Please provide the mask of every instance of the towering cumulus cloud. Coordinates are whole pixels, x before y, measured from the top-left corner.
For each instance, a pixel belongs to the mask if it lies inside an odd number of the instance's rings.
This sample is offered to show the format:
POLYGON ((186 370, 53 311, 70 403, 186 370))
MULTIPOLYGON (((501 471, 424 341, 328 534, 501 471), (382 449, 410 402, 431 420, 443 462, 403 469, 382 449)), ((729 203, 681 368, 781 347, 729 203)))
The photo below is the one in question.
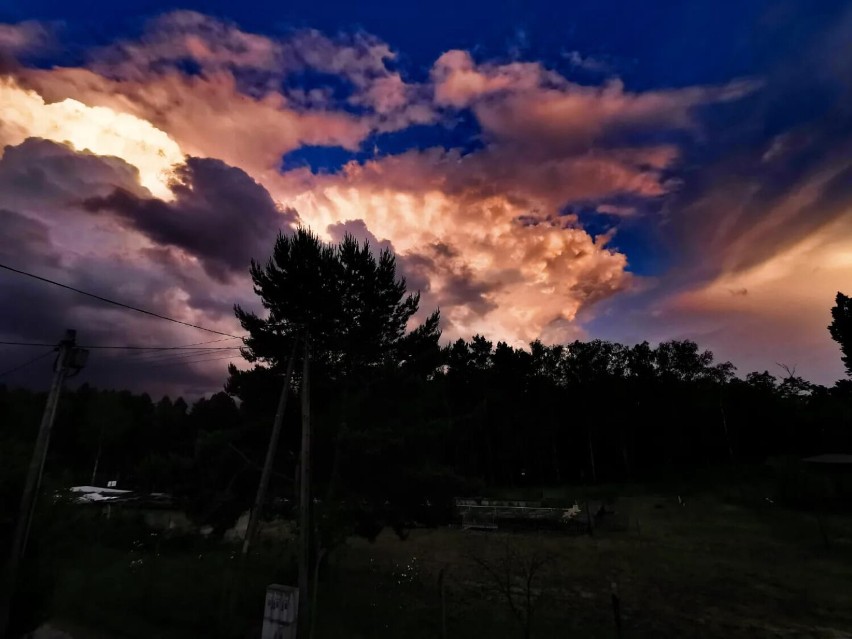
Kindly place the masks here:
POLYGON ((105 107, 92 107, 70 98, 48 104, 36 91, 24 89, 12 79, 0 79, 0 144, 15 145, 30 137, 41 137, 69 143, 75 149, 120 157, 137 167, 142 185, 161 197, 169 197, 168 184, 170 167, 183 159, 180 149, 173 139, 144 119, 105 107))
MULTIPOLYGON (((0 205, 6 230, 0 249, 7 262, 41 267, 106 294, 147 301, 171 315, 235 332, 231 303, 252 304, 246 266, 251 258, 265 259, 277 233, 303 223, 330 240, 348 232, 394 251, 411 286, 422 291, 424 313, 440 306, 448 338, 479 332, 517 344, 538 338, 553 342, 580 337, 603 300, 640 299, 629 292, 655 290, 644 303, 678 320, 659 323, 671 329, 691 313, 711 315, 731 304, 746 305, 787 282, 806 275, 796 266, 836 244, 831 263, 839 269, 846 255, 837 241, 848 201, 848 155, 813 159, 815 132, 806 128, 780 134, 760 153, 737 151, 738 165, 718 160, 705 175, 688 175, 683 154, 708 139, 702 113, 770 96, 766 78, 733 78, 717 85, 635 90, 613 75, 594 85, 582 84, 540 62, 478 59, 471 51, 447 50, 422 73, 407 74, 396 51, 367 33, 329 34, 300 29, 272 38, 195 12, 179 11, 153 18, 136 38, 92 48, 79 66, 9 64, 0 80, 0 187, 0 205), (654 227, 685 250, 676 274, 645 280, 630 273, 631 253, 616 248, 620 224, 587 226, 591 214, 654 227), (782 191, 770 189, 760 176, 778 174, 796 152, 813 160, 782 191), (395 153, 383 153, 384 140, 405 140, 414 127, 447 133, 459 143, 391 145, 395 153), (322 167, 287 163, 285 156, 324 146, 340 160, 322 167), (748 179, 740 168, 761 169, 748 179)), ((64 299, 68 318, 86 317, 103 338, 195 341, 188 335, 138 317, 117 325, 78 300, 64 299)), ((50 41, 49 30, 35 22, 0 27, 0 47, 6 55, 25 54, 50 41)), ((23 316, 0 326, 3 336, 52 339, 53 327, 28 326, 23 316)), ((205 371, 200 367, 184 381, 203 387, 205 371)), ((634 308, 637 327, 651 317, 647 306, 634 308)))

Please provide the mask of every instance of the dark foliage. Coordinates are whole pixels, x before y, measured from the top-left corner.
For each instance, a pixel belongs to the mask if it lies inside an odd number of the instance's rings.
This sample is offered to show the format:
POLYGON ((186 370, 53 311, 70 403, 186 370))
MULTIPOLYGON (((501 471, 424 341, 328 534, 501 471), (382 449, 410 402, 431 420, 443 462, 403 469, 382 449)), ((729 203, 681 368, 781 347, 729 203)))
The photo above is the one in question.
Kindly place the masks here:
POLYGON ((832 317, 832 322, 828 327, 832 338, 840 345, 843 361, 848 375, 852 378, 852 298, 838 292, 836 298, 836 305, 831 309, 832 317))
MULTIPOLYGON (((372 537, 385 525, 402 532, 409 525, 447 522, 454 496, 491 487, 651 480, 717 465, 762 463, 769 457, 852 451, 852 388, 845 379, 832 388, 813 385, 790 373, 781 380, 766 371, 735 378, 733 366, 687 340, 629 346, 598 340, 551 346, 535 341, 525 350, 477 336, 440 348, 437 312, 411 331, 407 330, 418 307, 418 296, 407 294, 388 252, 377 256, 350 238, 334 248, 325 246, 307 232, 279 238, 273 258, 266 267, 254 266, 251 274, 269 315, 266 319, 236 309, 250 335, 244 355, 256 365, 248 371, 232 370, 226 390, 188 406, 184 401, 81 386, 64 392, 46 466, 46 485, 57 487, 117 480, 122 487, 172 493, 193 519, 223 533, 251 503, 263 460, 289 346, 296 335, 309 329, 316 358, 313 375, 314 479, 320 535, 328 545, 350 532, 372 537)), ((43 393, 0 387, 0 537, 8 536, 45 397, 43 393)), ((271 483, 266 514, 288 514, 292 510, 299 445, 299 401, 290 401, 271 483)), ((848 298, 839 295, 831 334, 844 344, 848 298)), ((298 396, 300 381, 297 375, 292 384, 298 396)))

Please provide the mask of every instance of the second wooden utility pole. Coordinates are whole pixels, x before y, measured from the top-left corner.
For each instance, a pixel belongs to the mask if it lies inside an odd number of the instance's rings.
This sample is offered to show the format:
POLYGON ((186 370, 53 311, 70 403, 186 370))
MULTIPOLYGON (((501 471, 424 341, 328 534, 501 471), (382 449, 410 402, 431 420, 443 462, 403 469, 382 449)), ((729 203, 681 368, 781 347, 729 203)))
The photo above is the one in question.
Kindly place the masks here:
POLYGON ((306 332, 304 340, 303 373, 302 377, 301 396, 302 429, 301 438, 300 487, 300 550, 299 573, 299 613, 300 637, 309 637, 310 614, 309 607, 311 532, 311 492, 310 488, 311 468, 310 375, 310 346, 309 337, 306 332))
POLYGON ((58 354, 54 367, 54 375, 28 469, 10 553, 3 582, 0 587, 0 639, 6 636, 12 601, 15 593, 18 572, 26 547, 44 468, 53 423, 63 384, 66 378, 83 368, 89 351, 76 347, 76 331, 69 329, 57 347, 58 354))
POLYGON ((294 342, 288 363, 270 438, 266 456, 253 508, 250 512, 250 517, 242 549, 242 555, 246 556, 257 532, 276 453, 281 429, 286 409, 291 380, 298 351, 298 337, 294 342))

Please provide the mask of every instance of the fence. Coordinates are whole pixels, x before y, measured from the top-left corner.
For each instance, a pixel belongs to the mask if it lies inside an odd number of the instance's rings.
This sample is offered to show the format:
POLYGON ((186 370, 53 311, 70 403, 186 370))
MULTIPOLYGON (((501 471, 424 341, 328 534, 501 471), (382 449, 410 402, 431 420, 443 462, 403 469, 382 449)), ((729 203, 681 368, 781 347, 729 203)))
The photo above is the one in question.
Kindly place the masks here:
POLYGON ((575 505, 568 507, 543 507, 540 502, 491 500, 486 499, 456 499, 456 507, 462 528, 484 530, 531 528, 540 529, 555 529, 567 532, 587 532, 590 524, 588 515, 575 505))

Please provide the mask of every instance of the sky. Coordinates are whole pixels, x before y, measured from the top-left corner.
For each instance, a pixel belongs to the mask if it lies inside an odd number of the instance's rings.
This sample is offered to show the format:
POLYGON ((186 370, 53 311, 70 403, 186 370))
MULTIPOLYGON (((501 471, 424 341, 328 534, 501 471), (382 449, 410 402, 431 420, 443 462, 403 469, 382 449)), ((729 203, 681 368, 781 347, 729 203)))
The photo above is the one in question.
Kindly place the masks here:
MULTIPOLYGON (((781 376, 783 363, 811 381, 830 385, 843 374, 839 351, 826 330, 836 292, 852 293, 852 4, 847 1, 529 2, 190 2, 177 6, 156 0, 125 0, 119 13, 106 1, 0 3, 0 263, 228 335, 242 335, 232 305, 261 310, 247 271, 251 260, 266 261, 277 234, 305 225, 330 242, 349 234, 394 252, 410 289, 421 291, 421 318, 440 307, 444 340, 480 334, 518 346, 600 338, 628 343, 690 338, 738 367, 739 374, 766 370, 781 376)), ((0 341, 55 343, 66 328, 77 328, 80 344, 162 346, 209 343, 204 355, 96 350, 80 379, 96 385, 193 396, 220 389, 239 342, 116 307, 6 271, 0 271, 0 341)), ((47 386, 51 366, 48 358, 6 376, 0 382, 47 386)), ((40 354, 38 347, 0 346, 0 373, 40 354)))

